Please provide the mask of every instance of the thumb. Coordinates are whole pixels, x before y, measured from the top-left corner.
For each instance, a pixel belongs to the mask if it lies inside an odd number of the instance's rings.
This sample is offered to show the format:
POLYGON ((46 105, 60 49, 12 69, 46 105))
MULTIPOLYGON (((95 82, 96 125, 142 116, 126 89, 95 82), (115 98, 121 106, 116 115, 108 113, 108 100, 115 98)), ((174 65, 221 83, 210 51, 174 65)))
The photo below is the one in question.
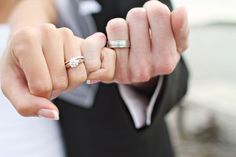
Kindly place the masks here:
POLYGON ((15 108, 20 115, 28 117, 31 116, 41 117, 53 120, 58 120, 59 118, 59 112, 57 108, 52 102, 45 98, 32 95, 29 90, 25 79, 19 69, 15 68, 8 68, 4 70, 8 72, 2 72, 1 81, 1 87, 4 94, 9 100, 15 108))

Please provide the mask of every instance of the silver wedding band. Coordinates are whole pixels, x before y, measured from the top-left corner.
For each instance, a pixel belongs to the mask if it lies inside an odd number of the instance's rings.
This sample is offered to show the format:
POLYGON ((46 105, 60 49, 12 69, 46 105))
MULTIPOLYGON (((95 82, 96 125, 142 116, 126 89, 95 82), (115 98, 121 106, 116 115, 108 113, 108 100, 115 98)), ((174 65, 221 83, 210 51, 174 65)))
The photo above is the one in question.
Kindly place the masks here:
POLYGON ((83 56, 77 56, 79 57, 74 57, 69 60, 65 62, 65 66, 67 69, 70 68, 74 68, 78 67, 82 62, 83 64, 85 60, 83 56))
POLYGON ((107 42, 107 47, 112 48, 130 48, 131 44, 130 46, 130 41, 126 40, 111 40, 107 42))

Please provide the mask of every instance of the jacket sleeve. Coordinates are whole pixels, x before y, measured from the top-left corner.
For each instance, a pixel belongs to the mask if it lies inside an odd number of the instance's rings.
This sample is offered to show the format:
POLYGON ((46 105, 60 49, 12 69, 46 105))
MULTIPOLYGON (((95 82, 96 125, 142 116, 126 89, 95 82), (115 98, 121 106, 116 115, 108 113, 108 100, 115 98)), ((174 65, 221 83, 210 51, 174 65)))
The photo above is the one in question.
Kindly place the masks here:
POLYGON ((187 91, 188 83, 188 79, 189 75, 188 70, 184 61, 183 58, 181 60, 172 74, 164 76, 163 84, 159 94, 156 100, 152 115, 152 121, 154 122, 159 119, 162 118, 183 98, 187 91))
POLYGON ((135 125, 138 130, 146 125, 148 126, 152 125, 155 119, 163 119, 166 114, 178 103, 185 94, 187 90, 188 78, 188 73, 187 68, 182 58, 181 60, 172 74, 163 76, 159 76, 157 80, 157 86, 152 88, 156 90, 139 90, 135 88, 131 88, 130 86, 123 85, 119 85, 119 91, 133 119, 135 125))

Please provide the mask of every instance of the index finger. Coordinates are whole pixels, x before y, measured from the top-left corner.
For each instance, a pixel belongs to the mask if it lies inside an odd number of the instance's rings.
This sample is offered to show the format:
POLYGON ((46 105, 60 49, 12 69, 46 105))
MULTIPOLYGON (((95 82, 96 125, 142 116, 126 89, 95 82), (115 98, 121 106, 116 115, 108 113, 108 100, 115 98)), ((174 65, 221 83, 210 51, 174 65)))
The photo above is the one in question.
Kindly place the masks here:
POLYGON ((34 95, 43 97, 48 98, 51 96, 52 84, 50 75, 47 64, 42 51, 42 47, 37 35, 35 32, 29 29, 27 29, 23 31, 18 33, 13 40, 11 44, 12 46, 12 52, 8 52, 11 53, 15 56, 20 68, 24 74, 25 77, 28 85, 29 91, 34 95))

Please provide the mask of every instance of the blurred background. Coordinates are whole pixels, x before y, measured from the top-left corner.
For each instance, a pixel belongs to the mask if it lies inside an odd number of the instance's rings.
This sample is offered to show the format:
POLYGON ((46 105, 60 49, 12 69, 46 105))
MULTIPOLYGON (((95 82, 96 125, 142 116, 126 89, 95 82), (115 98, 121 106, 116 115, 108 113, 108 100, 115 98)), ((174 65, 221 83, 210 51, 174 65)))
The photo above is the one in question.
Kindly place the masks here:
MULTIPOLYGON (((169 128, 177 157, 236 157, 236 76, 236 0, 172 0, 175 7, 185 5, 188 9, 190 26, 191 24, 190 45, 188 51, 184 56, 188 65, 190 73, 189 90, 184 99, 167 117, 169 128)), ((36 155, 46 157, 45 154, 54 154, 59 153, 55 156, 63 156, 63 152, 59 152, 56 150, 63 150, 58 129, 55 123, 30 119, 23 119, 16 114, 12 107, 5 105, 6 109, 2 108, 0 116, 5 117, 4 112, 10 109, 9 121, 7 129, 2 120, 0 124, 0 128, 2 132, 14 134, 20 146, 15 153, 24 156, 31 153, 24 148, 30 147, 27 145, 22 145, 22 141, 32 141, 30 148, 41 148, 46 143, 51 146, 47 149, 43 149, 36 155), (34 132, 38 135, 42 134, 47 136, 43 142, 39 143, 41 135, 36 137, 28 132, 34 132), (25 133, 19 136, 19 132, 25 133), (55 134, 49 134, 50 132, 55 134)), ((0 36, 0 44, 6 42, 9 29, 7 25, 1 23, 0 36)), ((6 141, 10 144, 12 141, 1 132, 0 141, 6 141)), ((0 148, 4 148, 7 143, 1 142, 0 148)), ((1 98, 1 102, 9 103, 5 99, 1 98)), ((15 3, 19 0, 8 0, 12 3, 15 3)), ((3 23, 5 19, 0 17, 0 22, 3 23)), ((0 46, 0 53, 5 48, 0 46)), ((6 7, 0 9, 2 13, 6 7)), ((6 150, 8 154, 11 150, 6 150)), ((4 13, 0 16, 6 16, 4 13)), ((14 136, 10 139, 14 140, 14 136)), ((5 0, 0 0, 1 3, 5 0)))
POLYGON ((188 65, 190 73, 189 90, 183 101, 180 102, 180 106, 175 108, 167 117, 168 123, 177 157, 236 157, 236 70, 236 12, 236 0, 213 0, 174 0, 174 7, 185 5, 188 9, 190 26, 191 24, 190 45, 188 51, 184 56, 188 65))

